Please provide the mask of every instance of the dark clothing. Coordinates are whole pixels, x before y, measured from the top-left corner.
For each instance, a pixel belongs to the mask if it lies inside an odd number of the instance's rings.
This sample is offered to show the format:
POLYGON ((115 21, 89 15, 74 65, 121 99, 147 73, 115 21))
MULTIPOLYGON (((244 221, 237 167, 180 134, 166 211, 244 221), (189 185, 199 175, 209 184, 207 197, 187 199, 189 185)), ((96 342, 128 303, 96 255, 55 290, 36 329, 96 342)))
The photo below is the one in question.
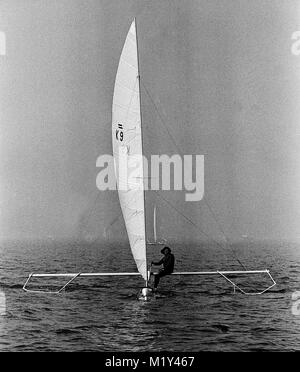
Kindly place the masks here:
POLYGON ((169 275, 172 273, 168 272, 167 272, 163 269, 161 269, 156 275, 155 273, 154 280, 154 288, 156 289, 159 283, 161 277, 163 277, 167 275, 169 275))
POLYGON ((154 265, 163 265, 163 269, 166 274, 170 274, 173 272, 174 268, 175 258, 173 254, 171 253, 169 253, 165 255, 164 256, 159 262, 153 262, 154 265))
POLYGON ((163 265, 163 269, 160 269, 158 273, 156 275, 155 273, 154 284, 154 288, 157 288, 158 285, 161 277, 168 275, 169 275, 173 272, 174 268, 175 258, 173 254, 169 252, 158 262, 153 262, 154 265, 163 265))

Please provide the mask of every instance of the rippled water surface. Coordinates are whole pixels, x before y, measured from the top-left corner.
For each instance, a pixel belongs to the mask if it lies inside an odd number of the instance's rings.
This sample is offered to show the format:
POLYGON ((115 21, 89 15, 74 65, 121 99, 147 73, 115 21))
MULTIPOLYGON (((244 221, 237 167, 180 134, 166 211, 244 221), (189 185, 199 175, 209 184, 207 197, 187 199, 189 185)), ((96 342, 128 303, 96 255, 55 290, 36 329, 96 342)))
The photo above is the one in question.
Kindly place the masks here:
MULTIPOLYGON (((0 316, 0 351, 189 351, 220 350, 228 351, 243 350, 300 350, 300 317, 292 314, 292 292, 299 290, 300 246, 293 244, 263 244, 243 243, 233 247, 248 269, 270 269, 278 285, 269 292, 261 296, 245 296, 238 293, 234 294, 230 284, 219 276, 199 277, 185 277, 173 276, 162 279, 159 293, 149 302, 137 301, 136 295, 143 282, 139 277, 117 278, 79 279, 60 295, 30 294, 22 292, 22 285, 29 272, 69 272, 136 271, 128 246, 124 245, 96 243, 90 244, 60 243, 10 243, 1 244, 0 279, 0 289, 6 300, 6 312, 0 316)), ((176 270, 207 270, 240 269, 230 250, 220 250, 208 245, 172 245, 176 258, 176 270)), ((267 276, 258 276, 254 278, 232 278, 246 289, 261 288, 269 284, 267 276)), ((36 287, 62 283, 40 281, 31 283, 36 287)), ((149 256, 159 258, 161 249, 152 247, 149 256)))

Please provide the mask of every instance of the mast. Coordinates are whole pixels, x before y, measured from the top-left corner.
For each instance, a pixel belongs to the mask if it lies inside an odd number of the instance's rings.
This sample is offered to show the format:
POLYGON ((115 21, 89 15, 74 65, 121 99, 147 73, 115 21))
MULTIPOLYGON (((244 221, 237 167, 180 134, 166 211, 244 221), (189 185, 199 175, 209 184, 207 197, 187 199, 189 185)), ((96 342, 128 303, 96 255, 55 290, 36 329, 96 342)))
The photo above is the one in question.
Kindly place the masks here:
POLYGON ((153 225, 154 241, 156 244, 157 240, 157 235, 156 226, 157 228, 156 224, 157 226, 156 215, 156 203, 154 207, 153 218, 153 225))
MULTIPOLYGON (((137 22, 136 17, 134 18, 136 34, 137 52, 138 75, 137 78, 138 78, 139 90, 140 113, 141 127, 141 135, 142 149, 143 150, 144 146, 143 133, 143 127, 142 123, 143 119, 142 110, 142 104, 141 89, 140 78, 141 80, 140 73, 140 67, 139 48, 138 35, 137 26, 137 22)), ((146 254, 147 252, 147 237, 146 216, 146 208, 145 187, 145 181, 144 166, 144 162, 142 157, 142 166, 144 178, 143 179, 143 188, 144 208, 144 216, 145 234, 145 238, 146 254)), ((146 287, 148 286, 148 270, 147 272, 146 287)), ((148 268, 147 258, 147 254, 146 257, 146 267, 148 268)), ((142 151, 142 155, 143 155, 143 151, 142 151)))

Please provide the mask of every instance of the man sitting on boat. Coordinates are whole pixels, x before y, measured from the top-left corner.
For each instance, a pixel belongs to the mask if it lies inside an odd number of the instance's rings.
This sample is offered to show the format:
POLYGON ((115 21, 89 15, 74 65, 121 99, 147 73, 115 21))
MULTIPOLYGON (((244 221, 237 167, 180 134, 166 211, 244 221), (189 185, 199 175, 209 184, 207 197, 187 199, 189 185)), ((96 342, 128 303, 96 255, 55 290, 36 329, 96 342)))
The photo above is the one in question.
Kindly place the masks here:
POLYGON ((161 268, 158 273, 154 273, 155 278, 154 279, 154 290, 156 290, 158 286, 161 277, 172 274, 172 273, 174 269, 175 258, 173 254, 171 253, 171 249, 168 247, 164 247, 161 251, 161 253, 165 255, 164 256, 160 261, 156 262, 151 262, 152 265, 163 265, 163 266, 162 270, 161 268))

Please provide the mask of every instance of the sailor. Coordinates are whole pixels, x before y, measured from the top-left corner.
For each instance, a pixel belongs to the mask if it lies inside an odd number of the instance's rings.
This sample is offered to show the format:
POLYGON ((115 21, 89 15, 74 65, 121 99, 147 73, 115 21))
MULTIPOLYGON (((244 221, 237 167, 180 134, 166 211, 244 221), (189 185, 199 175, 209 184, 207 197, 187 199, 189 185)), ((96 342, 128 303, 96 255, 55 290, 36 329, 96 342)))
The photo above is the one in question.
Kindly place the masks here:
POLYGON ((154 273, 155 278, 154 279, 154 290, 156 290, 159 283, 161 277, 172 274, 174 267, 175 258, 173 254, 171 253, 171 249, 168 247, 164 247, 161 251, 161 252, 164 256, 160 261, 156 262, 152 261, 150 265, 163 265, 163 269, 162 267, 158 272, 159 273, 154 273))

